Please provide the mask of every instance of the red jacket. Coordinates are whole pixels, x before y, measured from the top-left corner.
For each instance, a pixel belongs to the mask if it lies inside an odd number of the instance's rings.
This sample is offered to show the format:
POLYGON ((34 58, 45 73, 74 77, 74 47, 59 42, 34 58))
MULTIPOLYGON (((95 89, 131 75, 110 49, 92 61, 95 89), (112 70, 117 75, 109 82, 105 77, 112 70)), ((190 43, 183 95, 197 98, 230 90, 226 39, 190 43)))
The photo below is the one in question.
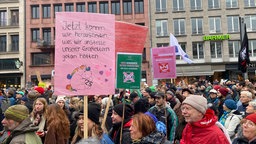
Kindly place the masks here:
POLYGON ((217 122, 217 118, 214 114, 214 111, 210 109, 208 109, 203 119, 199 121, 192 123, 188 123, 184 129, 182 134, 182 138, 180 142, 180 144, 229 144, 229 143, 226 137, 220 128, 214 124, 217 122))

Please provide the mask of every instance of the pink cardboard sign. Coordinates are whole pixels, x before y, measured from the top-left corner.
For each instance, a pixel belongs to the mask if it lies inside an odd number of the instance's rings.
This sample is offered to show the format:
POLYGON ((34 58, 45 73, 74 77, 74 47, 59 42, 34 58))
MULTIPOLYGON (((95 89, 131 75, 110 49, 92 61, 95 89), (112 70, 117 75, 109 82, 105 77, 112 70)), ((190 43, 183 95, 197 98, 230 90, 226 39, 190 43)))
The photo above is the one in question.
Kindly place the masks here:
POLYGON ((103 95, 114 94, 115 90, 115 42, 115 16, 112 15, 89 13, 67 12, 56 13, 56 18, 55 63, 54 90, 54 94, 59 95, 103 95))
POLYGON ((153 67, 153 71, 154 79, 161 79, 176 78, 176 62, 175 47, 161 47, 157 48, 152 48, 152 55, 153 67))

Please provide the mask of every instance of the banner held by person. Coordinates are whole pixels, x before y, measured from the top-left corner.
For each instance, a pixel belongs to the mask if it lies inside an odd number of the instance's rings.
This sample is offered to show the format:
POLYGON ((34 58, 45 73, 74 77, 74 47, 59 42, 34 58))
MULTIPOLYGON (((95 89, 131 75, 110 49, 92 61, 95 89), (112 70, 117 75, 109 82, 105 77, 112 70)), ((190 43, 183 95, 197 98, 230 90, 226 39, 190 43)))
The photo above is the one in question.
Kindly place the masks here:
POLYGON ((176 78, 176 61, 175 48, 174 46, 172 47, 164 47, 152 48, 152 53, 151 51, 152 56, 153 68, 153 73, 154 79, 163 79, 176 78))
POLYGON ((176 55, 180 55, 184 61, 185 61, 190 64, 194 62, 190 59, 189 58, 188 56, 183 50, 179 44, 177 40, 171 32, 170 34, 170 46, 175 46, 175 49, 176 55))
POLYGON ((56 14, 56 31, 55 64, 55 72, 54 85, 55 87, 54 94, 59 95, 99 95, 114 94, 115 86, 114 82, 115 76, 115 19, 114 15, 87 13, 60 12, 56 14))

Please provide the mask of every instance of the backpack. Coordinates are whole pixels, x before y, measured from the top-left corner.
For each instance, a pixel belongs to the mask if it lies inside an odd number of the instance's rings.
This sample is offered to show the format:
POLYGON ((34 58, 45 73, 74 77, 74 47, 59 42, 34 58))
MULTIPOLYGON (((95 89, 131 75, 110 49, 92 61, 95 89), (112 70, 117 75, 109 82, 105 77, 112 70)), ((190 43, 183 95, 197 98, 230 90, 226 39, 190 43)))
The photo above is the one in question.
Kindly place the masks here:
POLYGON ((2 99, 1 102, 1 108, 3 114, 10 106, 11 105, 10 102, 9 98, 6 97, 2 99))

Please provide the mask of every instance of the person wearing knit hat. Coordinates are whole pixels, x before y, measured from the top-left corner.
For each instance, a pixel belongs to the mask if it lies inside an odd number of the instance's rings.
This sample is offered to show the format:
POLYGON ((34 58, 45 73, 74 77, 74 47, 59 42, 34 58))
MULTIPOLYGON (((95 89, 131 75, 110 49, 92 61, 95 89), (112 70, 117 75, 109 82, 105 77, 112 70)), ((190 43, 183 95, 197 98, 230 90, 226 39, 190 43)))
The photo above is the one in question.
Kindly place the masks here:
POLYGON ((5 117, 2 121, 2 123, 6 130, 10 131, 12 133, 4 140, 3 144, 16 143, 35 143, 40 144, 42 143, 41 140, 35 133, 37 131, 38 127, 33 126, 31 121, 29 117, 29 111, 26 106, 22 105, 15 105, 10 107, 5 111, 4 115, 5 117))
POLYGON ((16 100, 16 104, 21 104, 21 100, 23 96, 24 98, 24 92, 20 91, 16 92, 16 98, 15 96, 16 100))
POLYGON ((229 91, 227 88, 222 87, 217 90, 221 95, 219 95, 219 96, 223 95, 222 96, 226 97, 228 95, 229 91))
POLYGON ((131 118, 134 113, 133 107, 127 104, 119 104, 114 106, 112 116, 111 115, 112 121, 112 128, 109 133, 109 135, 112 139, 115 144, 128 144, 132 143, 132 140, 130 136, 130 132, 129 129, 131 125, 132 120, 131 118), (121 134, 122 132, 122 136, 121 134))
POLYGON ((64 109, 66 100, 65 101, 65 96, 58 96, 55 103, 59 105, 62 109, 64 109))
POLYGON ((236 110, 237 108, 236 102, 235 101, 231 99, 228 99, 224 101, 223 108, 224 112, 220 118, 219 117, 219 121, 227 130, 230 138, 233 139, 235 135, 235 130, 236 128, 239 124, 242 118, 242 116, 239 111, 236 110))
MULTIPOLYGON (((101 143, 113 144, 111 143, 113 143, 107 135, 108 134, 103 134, 103 130, 100 124, 99 117, 100 119, 101 105, 95 102, 93 102, 88 104, 88 125, 88 137, 92 139, 97 139, 101 141, 101 143)), ((84 113, 83 108, 82 108, 79 113, 78 119, 77 122, 77 129, 73 138, 71 142, 71 144, 75 144, 76 143, 81 139, 83 139, 84 127, 84 113)))
POLYGON ((233 144, 255 144, 256 142, 256 113, 252 113, 254 114, 251 114, 245 117, 245 119, 243 119, 242 124, 242 131, 243 137, 239 137, 235 139, 234 138, 233 144))
POLYGON ((44 88, 38 86, 33 89, 35 90, 42 95, 44 94, 44 88))
POLYGON ((221 129, 216 125, 216 123, 218 119, 213 110, 207 108, 207 99, 200 95, 191 95, 188 97, 182 102, 181 111, 187 123, 182 133, 182 138, 179 143, 193 143, 208 144, 213 143, 230 144, 230 138, 225 136, 225 135, 221 129))

